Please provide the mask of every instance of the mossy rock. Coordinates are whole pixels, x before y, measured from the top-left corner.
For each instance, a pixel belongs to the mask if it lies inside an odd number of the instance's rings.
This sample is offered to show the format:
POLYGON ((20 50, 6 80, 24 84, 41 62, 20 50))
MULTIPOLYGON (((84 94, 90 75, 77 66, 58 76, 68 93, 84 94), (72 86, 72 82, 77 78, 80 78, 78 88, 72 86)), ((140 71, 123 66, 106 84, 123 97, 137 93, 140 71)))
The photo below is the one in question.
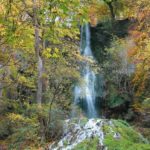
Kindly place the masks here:
POLYGON ((98 141, 98 138, 92 138, 94 139, 89 139, 85 140, 76 146, 73 150, 97 150, 99 144, 98 143, 99 139, 98 141))
POLYGON ((150 150, 150 145, 146 139, 139 133, 130 126, 126 121, 122 120, 118 120, 100 119, 90 119, 84 118, 80 119, 75 118, 67 121, 68 125, 66 130, 67 130, 66 134, 59 140, 61 141, 56 141, 56 143, 48 150, 58 149, 62 149, 83 150, 150 150), (73 124, 70 129, 69 128, 69 124, 73 124), (103 136, 100 134, 103 133, 103 136))
POLYGON ((114 138, 113 134, 106 134, 105 138, 104 143, 108 148, 108 150, 150 150, 150 144, 147 143, 149 142, 145 139, 137 132, 127 123, 125 121, 119 120, 113 120, 113 124, 114 124, 113 130, 117 133, 119 133, 121 135, 120 138, 114 138))
POLYGON ((145 144, 141 142, 138 143, 133 141, 132 137, 127 139, 124 137, 119 138, 121 139, 114 139, 112 135, 107 135, 105 138, 104 143, 108 148, 108 150, 150 150, 150 146, 149 144, 145 144))

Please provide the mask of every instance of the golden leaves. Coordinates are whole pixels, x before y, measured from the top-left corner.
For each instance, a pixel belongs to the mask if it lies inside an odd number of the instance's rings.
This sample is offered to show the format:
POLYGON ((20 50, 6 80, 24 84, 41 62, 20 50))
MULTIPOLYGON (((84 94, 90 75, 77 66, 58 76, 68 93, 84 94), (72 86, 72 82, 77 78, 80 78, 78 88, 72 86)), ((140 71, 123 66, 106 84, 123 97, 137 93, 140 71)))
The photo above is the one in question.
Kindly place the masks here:
POLYGON ((107 6, 104 2, 100 2, 94 1, 96 2, 91 2, 90 6, 89 4, 88 13, 90 18, 90 22, 92 26, 96 26, 98 22, 98 21, 107 16, 108 16, 109 12, 109 10, 107 6))
POLYGON ((56 58, 60 57, 59 51, 61 51, 56 47, 54 48, 47 48, 43 50, 42 55, 46 58, 56 58))

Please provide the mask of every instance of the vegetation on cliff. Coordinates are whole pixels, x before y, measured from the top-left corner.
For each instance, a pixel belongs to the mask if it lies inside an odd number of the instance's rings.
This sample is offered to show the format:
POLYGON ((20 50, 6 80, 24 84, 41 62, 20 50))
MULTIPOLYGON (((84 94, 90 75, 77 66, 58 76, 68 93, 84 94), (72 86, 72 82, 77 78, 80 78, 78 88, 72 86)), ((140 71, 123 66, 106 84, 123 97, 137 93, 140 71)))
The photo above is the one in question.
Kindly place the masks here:
MULTIPOLYGON (((150 141, 150 71, 150 24, 149 20, 150 14, 150 4, 149 0, 74 0, 1 0, 0 3, 0 149, 8 149, 12 150, 21 149, 37 149, 41 147, 45 147, 62 136, 64 120, 69 118, 71 113, 73 96, 73 90, 75 83, 81 79, 80 71, 84 63, 82 63, 86 58, 80 55, 80 29, 85 23, 90 22, 91 38, 91 45, 94 56, 96 59, 96 63, 88 60, 97 76, 100 89, 98 92, 96 99, 97 108, 101 118, 114 119, 115 129, 122 135, 120 139, 112 140, 113 138, 111 134, 106 135, 105 144, 111 150, 122 150, 127 149, 148 150, 148 144, 143 144, 143 139, 138 137, 137 131, 150 141), (125 120, 131 124, 135 131, 125 123, 118 119, 125 120)), ((97 138, 95 138, 91 141, 87 140, 76 147, 79 149, 88 149, 91 145, 94 150, 96 148, 97 138)), ((84 114, 79 106, 77 114, 82 118, 84 114)), ((103 130, 108 130, 106 125, 103 130)), ((82 123, 87 122, 86 118, 82 123)))

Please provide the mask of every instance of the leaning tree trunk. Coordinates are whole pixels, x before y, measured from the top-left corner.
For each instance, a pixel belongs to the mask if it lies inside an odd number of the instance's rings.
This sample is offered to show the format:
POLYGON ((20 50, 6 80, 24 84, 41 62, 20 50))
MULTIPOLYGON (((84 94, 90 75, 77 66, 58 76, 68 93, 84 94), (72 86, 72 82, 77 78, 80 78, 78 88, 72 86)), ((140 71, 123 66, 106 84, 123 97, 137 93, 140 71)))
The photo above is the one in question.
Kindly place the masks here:
POLYGON ((110 10, 112 22, 113 21, 115 20, 115 14, 113 5, 113 1, 114 2, 118 0, 109 0, 111 1, 104 0, 104 1, 108 6, 110 10))
POLYGON ((112 3, 113 2, 108 2, 107 4, 110 10, 112 20, 114 21, 115 20, 115 16, 114 9, 112 3))
POLYGON ((43 84, 42 73, 43 75, 43 61, 41 57, 39 55, 38 57, 38 72, 37 85, 37 95, 36 100, 37 98, 37 103, 40 104, 42 103, 42 98, 43 84))
POLYGON ((3 87, 2 83, 0 83, 0 100, 2 97, 2 93, 3 87))
MULTIPOLYGON (((3 74, 1 72, 0 77, 0 100, 2 98, 3 92, 3 74)), ((0 63, 0 68, 1 70, 2 66, 0 63)))
POLYGON ((36 97, 37 103, 41 105, 42 101, 42 91, 43 85, 42 80, 43 68, 43 64, 42 57, 40 55, 40 42, 39 31, 39 27, 37 13, 38 15, 37 9, 38 11, 37 2, 36 0, 33 0, 33 22, 34 26, 35 38, 35 51, 37 59, 37 70, 38 74, 37 81, 37 92, 36 97))

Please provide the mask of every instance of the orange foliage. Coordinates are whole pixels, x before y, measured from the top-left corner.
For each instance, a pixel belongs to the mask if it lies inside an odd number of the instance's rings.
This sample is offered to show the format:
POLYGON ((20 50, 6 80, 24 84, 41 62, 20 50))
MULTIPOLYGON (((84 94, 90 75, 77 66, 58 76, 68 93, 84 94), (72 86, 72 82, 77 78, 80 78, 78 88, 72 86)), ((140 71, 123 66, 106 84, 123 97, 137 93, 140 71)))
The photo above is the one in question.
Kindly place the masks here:
MULTIPOLYGON (((136 71, 132 82, 136 87, 136 96, 138 97, 140 96, 150 88, 148 82, 149 84, 150 78, 150 73, 149 75, 150 67, 150 58, 150 20, 149 22, 150 14, 150 5, 149 0, 143 0, 142 7, 141 5, 141 1, 137 0, 137 2, 133 1, 137 4, 133 7, 134 10, 136 23, 130 28, 129 29, 129 33, 134 41, 135 45, 132 49, 128 50, 128 54, 129 58, 131 58, 135 65, 136 63, 136 71)), ((131 4, 132 3, 134 2, 131 0, 131 4)))
POLYGON ((105 3, 99 2, 99 4, 96 0, 95 3, 93 0, 89 6, 88 12, 90 20, 90 22, 92 26, 96 26, 99 20, 100 21, 102 18, 103 17, 105 16, 108 15, 108 11, 109 12, 107 7, 105 3))

